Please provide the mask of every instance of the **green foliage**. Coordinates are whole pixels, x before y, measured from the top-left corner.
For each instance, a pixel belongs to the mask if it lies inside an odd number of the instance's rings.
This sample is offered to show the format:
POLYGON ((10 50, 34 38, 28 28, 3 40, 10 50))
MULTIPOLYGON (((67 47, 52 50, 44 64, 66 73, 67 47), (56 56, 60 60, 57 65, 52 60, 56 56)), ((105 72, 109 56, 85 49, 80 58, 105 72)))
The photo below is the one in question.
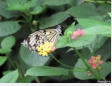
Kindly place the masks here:
POLYGON ((66 12, 59 12, 49 17, 41 19, 40 22, 40 29, 42 29, 54 26, 59 24, 65 20, 69 17, 67 13, 66 15, 66 12), (48 21, 49 21, 49 22, 48 23, 48 21))
POLYGON ((85 18, 78 18, 78 21, 83 28, 87 28, 95 26, 104 25, 108 25, 108 23, 106 23, 106 22, 93 19, 85 18))
POLYGON ((32 66, 41 66, 46 64, 49 59, 49 57, 48 56, 44 57, 39 55, 38 53, 34 52, 33 52, 29 50, 25 47, 21 46, 20 53, 20 55, 23 61, 29 65, 32 66))
POLYGON ((98 14, 96 10, 95 5, 86 3, 81 5, 71 7, 71 8, 67 10, 67 14, 68 13, 72 15, 77 18, 87 18, 91 17, 89 18, 96 16, 98 16, 98 14), (91 11, 91 12, 90 13, 90 11, 91 11))
POLYGON ((110 66, 111 68, 111 63, 109 62, 104 62, 101 66, 102 69, 100 73, 101 75, 102 76, 106 78, 106 77, 111 71, 110 66))
POLYGON ((0 48, 0 53, 2 54, 6 54, 12 51, 10 48, 0 48))
POLYGON ((15 13, 7 10, 7 4, 5 2, 1 1, 0 2, 0 15, 6 18, 11 18, 16 16, 17 14, 15 16, 15 13))
POLYGON ((8 73, 0 79, 0 83, 12 83, 16 82, 17 78, 18 80, 19 73, 18 75, 18 70, 16 70, 8 73))
POLYGON ((39 67, 33 67, 27 70, 26 74, 24 75, 37 76, 57 76, 64 75, 68 75, 69 71, 67 69, 55 67, 41 66, 37 66, 39 67), (54 73, 54 71, 55 71, 55 72, 54 73))
POLYGON ((81 59, 79 59, 74 68, 74 76, 79 79, 83 80, 90 79, 94 79, 96 77, 92 76, 88 76, 88 72, 87 68, 84 63, 83 63, 81 59))
POLYGON ((16 40, 14 36, 9 36, 5 38, 4 38, 1 43, 0 53, 2 54, 6 54, 12 51, 12 49, 11 49, 15 44, 16 40))
POLYGON ((29 13, 33 15, 42 13, 46 8, 46 6, 37 6, 29 13))
POLYGON ((30 0, 32 1, 24 0, 7 0, 8 8, 8 10, 17 11, 26 11, 35 6, 38 0, 30 0))
POLYGON ((105 42, 107 38, 103 36, 96 36, 96 38, 93 43, 88 46, 89 50, 92 52, 94 52, 100 48, 105 42))
POLYGON ((106 22, 97 21, 99 20, 95 21, 97 20, 87 19, 78 19, 81 26, 87 30, 86 32, 85 30, 85 34, 98 35, 103 35, 109 37, 111 36, 110 29, 111 31, 110 26, 111 25, 104 23, 106 22))
POLYGON ((12 48, 14 45, 16 40, 14 36, 8 36, 8 37, 2 40, 1 44, 1 48, 12 48))
POLYGON ((34 80, 35 77, 30 77, 28 76, 22 79, 20 77, 17 81, 17 83, 29 83, 33 80, 34 80))
POLYGON ((16 33, 20 28, 22 26, 19 25, 17 21, 3 21, 5 22, 0 22, 0 37, 5 36, 16 33))
POLYGON ((69 3, 73 0, 53 0, 55 1, 51 0, 45 0, 44 4, 50 6, 57 6, 67 4, 71 4, 69 3))
POLYGON ((0 62, 1 72, 0 83, 4 83, 21 82, 19 83, 44 82, 52 81, 57 82, 85 82, 84 79, 87 82, 92 82, 91 79, 98 80, 106 81, 110 81, 110 76, 109 78, 111 72, 110 69, 111 69, 110 64, 111 58, 111 43, 110 39, 111 35, 111 24, 110 19, 111 17, 110 12, 111 14, 110 5, 110 0, 97 0, 99 1, 93 0, 84 0, 84 2, 81 1, 83 0, 1 0, 0 3, 0 62), (57 41, 56 44, 56 49, 53 53, 46 56, 45 57, 38 54, 38 52, 34 52, 30 50, 26 47, 22 45, 23 40, 30 34, 38 30, 42 29, 51 28, 51 29, 56 27, 57 25, 61 25, 62 27, 62 35, 59 36, 57 41), (91 56, 98 56, 96 55, 101 55, 101 59, 103 62, 100 67, 101 68, 99 72, 97 71, 99 70, 94 69, 88 64, 88 60, 90 60, 91 56), (77 31, 79 28, 84 30, 84 36, 81 36, 75 39, 72 39, 73 32, 77 31), (89 73, 93 75, 88 75, 89 73), (11 71, 14 70, 16 71, 11 71), (39 77, 42 76, 41 78, 39 77), (43 77, 46 76, 48 77, 43 77))
POLYGON ((7 58, 6 56, 0 56, 0 66, 1 66, 6 62, 7 58))
POLYGON ((100 54, 101 56, 102 54, 102 59, 105 61, 111 57, 111 46, 110 42, 111 44, 110 39, 109 39, 102 45, 104 46, 100 47, 101 48, 97 50, 95 54, 96 55, 100 54))

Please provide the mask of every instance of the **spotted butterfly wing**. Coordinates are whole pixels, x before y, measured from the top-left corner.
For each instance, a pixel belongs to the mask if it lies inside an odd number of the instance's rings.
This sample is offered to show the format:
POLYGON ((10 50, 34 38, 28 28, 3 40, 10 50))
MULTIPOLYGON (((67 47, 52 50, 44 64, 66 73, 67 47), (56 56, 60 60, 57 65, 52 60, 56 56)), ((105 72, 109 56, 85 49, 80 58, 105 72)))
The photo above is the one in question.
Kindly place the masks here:
POLYGON ((58 27, 56 29, 52 29, 40 30, 33 33, 28 36, 28 38, 23 41, 23 44, 31 50, 33 51, 37 51, 37 49, 40 45, 45 43, 46 41, 51 42, 57 43, 56 42, 58 37, 61 33, 61 27, 59 24, 58 27))

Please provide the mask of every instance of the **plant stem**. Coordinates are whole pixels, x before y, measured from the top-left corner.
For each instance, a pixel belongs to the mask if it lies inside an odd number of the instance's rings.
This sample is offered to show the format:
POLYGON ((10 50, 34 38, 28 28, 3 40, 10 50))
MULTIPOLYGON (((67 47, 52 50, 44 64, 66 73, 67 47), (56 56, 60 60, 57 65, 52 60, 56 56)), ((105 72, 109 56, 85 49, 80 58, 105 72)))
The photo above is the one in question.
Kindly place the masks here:
POLYGON ((72 66, 68 65, 65 64, 60 61, 51 53, 49 55, 58 63, 63 66, 71 69, 72 68, 74 68, 72 66))
POLYGON ((40 83, 40 81, 38 77, 36 77, 35 80, 37 83, 40 83))
POLYGON ((21 78, 24 78, 24 75, 17 61, 16 60, 16 65, 21 78))
POLYGON ((91 72, 97 79, 98 81, 100 79, 98 75, 92 70, 90 66, 83 57, 80 53, 76 48, 73 48, 77 54, 83 62, 85 65, 91 72))
POLYGON ((76 48, 73 48, 77 54, 81 59, 87 67, 89 66, 85 60, 80 53, 76 48))
POLYGON ((9 56, 8 60, 9 64, 13 67, 12 68, 16 69, 16 67, 12 60, 11 60, 9 56))
POLYGON ((9 64, 13 67, 12 68, 16 69, 16 67, 13 61, 11 60, 10 55, 9 53, 7 54, 6 55, 8 59, 9 64))

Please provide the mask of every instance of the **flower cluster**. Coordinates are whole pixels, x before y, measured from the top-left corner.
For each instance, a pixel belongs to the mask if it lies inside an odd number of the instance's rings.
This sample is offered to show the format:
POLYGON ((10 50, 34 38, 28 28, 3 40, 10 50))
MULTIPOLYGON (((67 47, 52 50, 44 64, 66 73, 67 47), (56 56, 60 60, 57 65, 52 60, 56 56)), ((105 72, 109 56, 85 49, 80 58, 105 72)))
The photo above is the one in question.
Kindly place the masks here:
POLYGON ((46 41, 45 43, 40 45, 41 46, 37 48, 38 53, 43 56, 48 56, 49 53, 54 51, 55 49, 54 43, 52 42, 50 42, 46 41))
POLYGON ((96 56, 98 57, 92 56, 91 55, 91 59, 88 61, 92 68, 95 69, 99 67, 99 65, 103 63, 104 62, 99 59, 101 59, 101 55, 96 56))
POLYGON ((84 36, 84 30, 79 28, 79 29, 76 30, 78 31, 73 32, 72 39, 75 39, 81 36, 84 36))

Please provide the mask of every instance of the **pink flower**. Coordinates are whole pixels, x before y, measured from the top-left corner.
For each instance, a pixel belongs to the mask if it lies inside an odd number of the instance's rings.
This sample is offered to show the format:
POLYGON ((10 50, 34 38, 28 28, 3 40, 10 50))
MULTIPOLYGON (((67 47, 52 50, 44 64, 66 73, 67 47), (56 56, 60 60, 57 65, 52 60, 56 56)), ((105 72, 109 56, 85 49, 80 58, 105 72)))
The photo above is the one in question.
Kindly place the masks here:
POLYGON ((91 56, 91 58, 88 62, 91 66, 94 70, 95 69, 99 67, 101 63, 102 65, 103 61, 99 60, 101 59, 101 55, 97 55, 99 56, 94 57, 96 56, 91 56))
POLYGON ((104 62, 102 61, 98 61, 99 64, 102 64, 104 62))
POLYGON ((84 0, 82 0, 82 3, 84 3, 84 0))
POLYGON ((76 35, 74 35, 73 34, 72 39, 75 39, 76 37, 76 35))
POLYGON ((81 30, 80 32, 81 36, 82 36, 86 35, 84 34, 84 30, 81 30))
POLYGON ((91 59, 94 60, 97 58, 95 56, 91 56, 91 59))
POLYGON ((53 52, 56 48, 57 47, 53 46, 51 48, 51 52, 53 52))
POLYGON ((79 37, 81 34, 80 32, 82 31, 79 29, 78 28, 76 32, 79 37))
POLYGON ((88 63, 92 64, 94 62, 91 60, 89 60, 88 63))
POLYGON ((73 31, 72 39, 75 39, 77 35, 76 34, 78 33, 74 32, 73 31))
POLYGON ((84 30, 83 30, 79 28, 80 29, 77 29, 74 33, 73 31, 72 39, 75 39, 81 36, 84 36, 84 30))
POLYGON ((97 68, 97 65, 95 64, 91 64, 91 67, 95 69, 97 68))

